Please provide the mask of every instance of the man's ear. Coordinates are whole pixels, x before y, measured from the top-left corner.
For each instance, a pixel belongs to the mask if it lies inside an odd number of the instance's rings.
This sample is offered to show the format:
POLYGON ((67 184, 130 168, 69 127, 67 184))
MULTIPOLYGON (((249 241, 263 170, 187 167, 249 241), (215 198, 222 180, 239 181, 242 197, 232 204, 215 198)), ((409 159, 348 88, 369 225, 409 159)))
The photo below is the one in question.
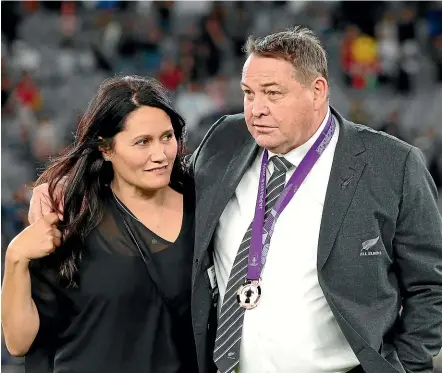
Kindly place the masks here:
POLYGON ((323 107, 324 103, 328 100, 328 84, 326 80, 322 77, 318 77, 313 83, 314 102, 314 106, 315 110, 319 110, 319 108, 323 107))

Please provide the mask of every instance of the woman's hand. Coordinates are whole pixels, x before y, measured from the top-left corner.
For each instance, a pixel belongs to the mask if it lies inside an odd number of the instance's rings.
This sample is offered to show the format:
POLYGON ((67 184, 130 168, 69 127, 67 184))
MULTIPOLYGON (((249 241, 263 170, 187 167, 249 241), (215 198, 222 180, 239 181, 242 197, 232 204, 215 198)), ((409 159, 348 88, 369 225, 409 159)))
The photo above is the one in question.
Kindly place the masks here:
MULTIPOLYGON (((48 182, 43 184, 39 185, 33 189, 32 194, 28 216, 29 223, 32 224, 44 216, 51 213, 55 212, 52 207, 49 196, 49 186, 48 182)), ((56 186, 54 192, 56 196, 62 196, 64 184, 65 180, 61 180, 56 186)), ((60 198, 60 204, 58 207, 58 214, 59 220, 63 220, 63 211, 62 198, 60 198)))
POLYGON ((12 240, 7 249, 7 255, 11 256, 18 261, 37 259, 50 255, 61 243, 62 233, 54 226, 59 220, 58 214, 52 212, 42 217, 25 229, 12 240))

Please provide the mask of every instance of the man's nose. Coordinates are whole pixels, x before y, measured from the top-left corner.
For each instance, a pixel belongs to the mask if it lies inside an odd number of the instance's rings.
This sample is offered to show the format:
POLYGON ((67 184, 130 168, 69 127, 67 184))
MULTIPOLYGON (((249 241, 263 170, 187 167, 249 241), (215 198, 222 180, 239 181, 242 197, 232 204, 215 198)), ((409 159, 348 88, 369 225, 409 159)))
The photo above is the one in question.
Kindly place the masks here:
POLYGON ((256 117, 259 117, 263 115, 268 115, 269 111, 269 110, 264 98, 260 98, 256 97, 255 98, 252 105, 252 115, 256 117))

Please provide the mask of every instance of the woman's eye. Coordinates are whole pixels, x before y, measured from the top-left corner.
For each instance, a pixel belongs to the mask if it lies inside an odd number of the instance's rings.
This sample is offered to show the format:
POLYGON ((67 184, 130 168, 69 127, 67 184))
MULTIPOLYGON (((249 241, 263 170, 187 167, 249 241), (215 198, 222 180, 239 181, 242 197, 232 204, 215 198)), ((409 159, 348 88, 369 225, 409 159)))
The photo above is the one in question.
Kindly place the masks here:
POLYGON ((134 144, 139 145, 146 145, 148 144, 148 140, 147 139, 143 139, 138 141, 134 144))

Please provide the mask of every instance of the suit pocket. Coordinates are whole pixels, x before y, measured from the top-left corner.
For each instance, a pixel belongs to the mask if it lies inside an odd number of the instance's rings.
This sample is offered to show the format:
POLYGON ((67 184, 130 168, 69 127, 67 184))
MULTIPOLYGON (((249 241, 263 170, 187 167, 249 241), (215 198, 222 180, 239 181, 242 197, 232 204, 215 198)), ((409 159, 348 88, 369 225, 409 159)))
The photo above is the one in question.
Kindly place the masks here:
POLYGON ((385 221, 383 217, 379 216, 365 215, 363 211, 358 211, 358 213, 354 212, 348 214, 344 220, 341 231, 342 235, 346 237, 350 237, 363 235, 372 233, 382 231, 385 221))
POLYGON ((378 235, 379 233, 380 232, 376 229, 371 228, 373 227, 369 227, 363 228, 365 227, 358 227, 360 228, 356 230, 346 227, 348 228, 342 231, 343 235, 343 237, 347 238, 365 236, 370 236, 374 237, 378 235))
POLYGON ((378 232, 369 232, 349 237, 339 236, 335 246, 332 252, 332 260, 328 261, 333 264, 334 280, 336 290, 341 293, 344 297, 357 303, 370 305, 377 300, 378 286, 378 276, 379 266, 382 265, 382 257, 386 255, 383 247, 382 240, 378 232))

